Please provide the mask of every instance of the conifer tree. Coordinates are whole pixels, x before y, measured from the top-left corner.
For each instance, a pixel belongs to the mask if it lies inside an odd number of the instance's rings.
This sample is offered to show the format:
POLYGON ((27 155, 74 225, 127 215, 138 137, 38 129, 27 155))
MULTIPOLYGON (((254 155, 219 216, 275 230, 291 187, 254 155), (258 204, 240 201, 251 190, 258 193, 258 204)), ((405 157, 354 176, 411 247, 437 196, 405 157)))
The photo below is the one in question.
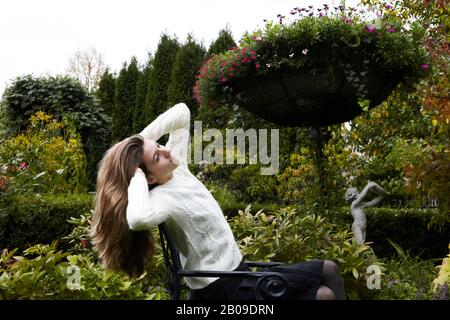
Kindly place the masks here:
POLYGON ((153 67, 149 76, 149 86, 146 99, 145 108, 145 123, 149 123, 162 113, 169 107, 168 100, 168 88, 170 83, 170 79, 175 59, 179 46, 177 39, 170 38, 167 34, 163 34, 158 45, 153 62, 153 67))
POLYGON ((227 26, 226 28, 222 29, 219 33, 219 34, 218 38, 211 43, 208 52, 208 56, 215 54, 218 54, 226 51, 236 46, 236 44, 234 40, 231 32, 227 26))
POLYGON ((191 109, 191 117, 195 119, 196 112, 198 107, 193 95, 193 89, 198 71, 204 61, 206 54, 205 48, 201 45, 196 43, 192 36, 190 34, 185 44, 178 50, 172 72, 170 85, 168 91, 168 97, 169 105, 173 105, 180 102, 184 102, 191 109))
POLYGON ((136 98, 136 86, 140 71, 138 69, 136 57, 133 57, 129 65, 124 64, 124 65, 119 74, 116 84, 116 88, 115 103, 113 115, 113 124, 112 137, 113 141, 119 141, 133 134, 133 123, 132 125, 134 109, 136 98))
POLYGON ((112 115, 112 111, 114 106, 115 88, 115 81, 114 74, 110 73, 108 67, 103 74, 99 82, 98 88, 96 92, 96 97, 100 100, 100 105, 103 109, 106 114, 112 115))
POLYGON ((138 133, 143 130, 148 123, 146 123, 147 118, 148 118, 145 114, 146 110, 145 107, 145 103, 149 85, 150 74, 152 70, 153 66, 153 58, 151 54, 149 54, 149 58, 143 70, 140 74, 139 78, 137 82, 136 93, 136 98, 135 107, 133 115, 133 132, 138 133))

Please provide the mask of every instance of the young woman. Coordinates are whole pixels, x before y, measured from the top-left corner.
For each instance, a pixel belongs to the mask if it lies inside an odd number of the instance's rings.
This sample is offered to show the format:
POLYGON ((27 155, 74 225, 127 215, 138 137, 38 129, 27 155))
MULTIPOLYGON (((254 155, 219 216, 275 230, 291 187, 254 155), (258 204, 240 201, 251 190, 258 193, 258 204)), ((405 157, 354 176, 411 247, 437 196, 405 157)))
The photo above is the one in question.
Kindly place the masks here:
MULTIPOLYGON (((217 202, 208 190, 189 170, 187 164, 187 153, 189 141, 190 111, 185 104, 181 103, 174 106, 159 116, 138 135, 127 138, 111 147, 106 153, 99 166, 92 233, 94 245, 102 259, 104 266, 109 269, 124 271, 132 276, 141 274, 147 261, 152 257, 154 243, 149 229, 161 223, 165 222, 174 239, 176 247, 179 251, 182 265, 184 270, 206 270, 217 271, 250 270, 242 261, 243 257, 236 243, 231 230, 217 202), (169 138, 166 146, 162 146, 155 141, 168 132, 169 138)), ((307 262, 283 266, 287 276, 294 289, 290 291, 289 299, 344 299, 344 289, 338 268, 334 262, 326 260, 314 260, 307 262)), ((252 291, 244 288, 248 281, 219 278, 189 277, 184 279, 192 291, 192 297, 198 299, 252 299, 252 291)))

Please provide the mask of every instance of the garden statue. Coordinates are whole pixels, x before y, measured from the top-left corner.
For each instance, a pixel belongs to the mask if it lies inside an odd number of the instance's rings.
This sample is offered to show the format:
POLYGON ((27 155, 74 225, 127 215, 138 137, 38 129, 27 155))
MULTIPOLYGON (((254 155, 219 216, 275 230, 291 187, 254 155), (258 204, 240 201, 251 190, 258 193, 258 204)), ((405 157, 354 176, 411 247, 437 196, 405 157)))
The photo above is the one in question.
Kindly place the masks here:
POLYGON ((354 219, 352 226, 352 230, 354 234, 356 240, 358 244, 364 243, 366 236, 366 228, 367 224, 366 220, 366 216, 363 210, 368 207, 373 206, 379 203, 385 196, 390 194, 382 188, 375 182, 369 181, 368 183, 360 194, 355 187, 348 188, 345 194, 345 200, 351 202, 351 213, 354 219), (364 199, 371 190, 380 196, 368 202, 363 202, 364 199))

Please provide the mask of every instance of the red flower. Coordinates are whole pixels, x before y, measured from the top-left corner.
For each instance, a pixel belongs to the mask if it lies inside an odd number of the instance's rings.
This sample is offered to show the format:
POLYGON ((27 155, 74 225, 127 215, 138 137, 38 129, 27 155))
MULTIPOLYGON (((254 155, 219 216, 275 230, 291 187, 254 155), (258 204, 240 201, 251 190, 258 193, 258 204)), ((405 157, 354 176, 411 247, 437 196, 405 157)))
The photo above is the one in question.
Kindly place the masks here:
POLYGON ((19 165, 19 169, 27 169, 28 167, 27 163, 25 162, 21 162, 19 165))

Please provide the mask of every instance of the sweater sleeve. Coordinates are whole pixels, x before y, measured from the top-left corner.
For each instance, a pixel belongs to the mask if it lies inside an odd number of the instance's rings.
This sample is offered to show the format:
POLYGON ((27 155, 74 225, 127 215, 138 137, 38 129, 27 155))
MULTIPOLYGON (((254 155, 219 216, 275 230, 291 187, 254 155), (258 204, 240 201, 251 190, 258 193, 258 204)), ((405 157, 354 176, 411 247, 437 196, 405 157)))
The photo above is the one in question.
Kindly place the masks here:
POLYGON ((180 165, 187 166, 187 154, 190 135, 189 136, 190 120, 190 110, 183 102, 175 105, 160 115, 143 130, 140 135, 147 139, 157 140, 165 134, 169 133, 169 138, 166 147, 168 147, 179 161, 180 165))
POLYGON ((128 202, 126 212, 126 216, 128 224, 131 229, 136 231, 141 230, 146 230, 153 226, 158 225, 166 220, 168 216, 166 210, 162 210, 154 203, 150 202, 147 181, 145 175, 142 170, 138 169, 130 182, 128 189, 128 202))

